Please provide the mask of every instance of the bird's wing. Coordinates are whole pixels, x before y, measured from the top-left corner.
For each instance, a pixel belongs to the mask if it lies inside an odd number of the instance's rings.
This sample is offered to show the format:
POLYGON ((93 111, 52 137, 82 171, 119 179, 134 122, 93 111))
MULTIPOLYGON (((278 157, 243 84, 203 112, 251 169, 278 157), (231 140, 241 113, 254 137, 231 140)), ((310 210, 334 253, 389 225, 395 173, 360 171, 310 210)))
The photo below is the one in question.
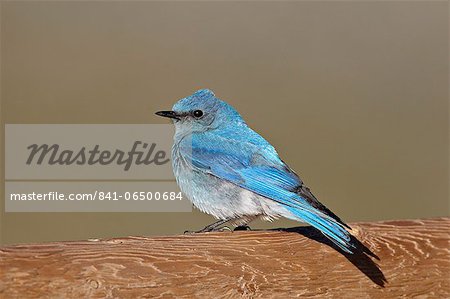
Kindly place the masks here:
POLYGON ((339 222, 310 204, 307 199, 296 193, 302 184, 297 175, 288 168, 278 157, 271 144, 256 144, 242 140, 235 140, 211 133, 194 134, 189 142, 182 142, 179 146, 181 155, 197 170, 204 172, 222 179, 274 201, 282 205, 300 220, 308 223, 317 228, 342 249, 347 252, 351 252, 352 245, 349 234, 339 222))

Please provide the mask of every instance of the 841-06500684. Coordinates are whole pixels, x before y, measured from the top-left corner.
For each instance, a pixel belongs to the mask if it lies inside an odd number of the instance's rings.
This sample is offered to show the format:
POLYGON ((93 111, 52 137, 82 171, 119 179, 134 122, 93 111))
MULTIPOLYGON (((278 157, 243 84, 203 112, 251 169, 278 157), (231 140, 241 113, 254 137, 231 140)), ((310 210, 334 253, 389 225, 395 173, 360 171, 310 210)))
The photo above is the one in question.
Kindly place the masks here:
POLYGON ((182 192, 168 192, 170 191, 162 192, 142 192, 137 191, 133 192, 126 192, 122 193, 116 192, 98 192, 98 200, 118 200, 122 199, 129 200, 162 200, 166 201, 170 200, 174 201, 175 200, 183 200, 182 192))
POLYGON ((68 193, 53 191, 42 193, 37 192, 25 193, 11 193, 9 196, 9 200, 14 201, 92 201, 101 200, 99 201, 109 200, 113 201, 118 200, 157 200, 162 200, 166 201, 171 200, 183 200, 182 192, 168 191, 161 192, 145 191, 126 192, 108 191, 95 191, 87 193, 68 193))

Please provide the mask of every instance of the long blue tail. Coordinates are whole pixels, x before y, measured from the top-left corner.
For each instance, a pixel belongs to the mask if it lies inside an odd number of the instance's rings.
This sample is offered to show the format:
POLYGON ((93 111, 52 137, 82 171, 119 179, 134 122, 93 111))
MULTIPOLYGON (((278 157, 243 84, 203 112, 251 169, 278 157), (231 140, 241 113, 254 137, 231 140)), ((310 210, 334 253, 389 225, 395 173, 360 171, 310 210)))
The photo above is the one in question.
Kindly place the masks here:
MULTIPOLYGON (((240 184, 240 186, 261 195, 271 199, 280 204, 290 212, 294 219, 308 223, 320 231, 336 245, 344 251, 348 253, 353 253, 352 248, 357 248, 352 244, 350 235, 341 223, 312 206, 306 199, 301 196, 286 189, 286 182, 279 179, 276 184, 268 184, 267 177, 264 178, 267 180, 260 179, 263 168, 257 168, 259 174, 251 176, 249 173, 245 176, 245 182, 240 184)), ((255 168, 252 168, 250 173, 255 174, 255 168)))
POLYGON ((348 253, 352 254, 355 247, 351 242, 351 237, 347 230, 339 223, 335 220, 319 211, 314 211, 307 209, 298 208, 289 206, 290 207, 286 207, 292 214, 300 220, 306 222, 322 232, 325 236, 329 239, 337 246, 344 251, 348 253))

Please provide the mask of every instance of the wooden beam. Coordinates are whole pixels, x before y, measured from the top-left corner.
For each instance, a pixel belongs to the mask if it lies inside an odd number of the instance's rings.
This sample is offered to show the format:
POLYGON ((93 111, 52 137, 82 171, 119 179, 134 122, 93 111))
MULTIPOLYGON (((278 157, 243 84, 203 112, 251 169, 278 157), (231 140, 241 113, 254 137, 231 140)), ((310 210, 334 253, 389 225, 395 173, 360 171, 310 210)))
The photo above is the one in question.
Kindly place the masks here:
POLYGON ((426 220, 392 221, 352 224, 353 234, 373 252, 380 260, 370 256, 370 252, 362 246, 357 254, 349 255, 339 252, 324 238, 310 227, 302 227, 280 231, 244 231, 158 237, 130 237, 98 240, 5 246, 0 248, 0 298, 50 297, 55 298, 73 298, 112 297, 116 298, 161 297, 266 297, 287 298, 292 296, 307 297, 360 298, 372 297, 395 298, 450 298, 450 217, 426 220))

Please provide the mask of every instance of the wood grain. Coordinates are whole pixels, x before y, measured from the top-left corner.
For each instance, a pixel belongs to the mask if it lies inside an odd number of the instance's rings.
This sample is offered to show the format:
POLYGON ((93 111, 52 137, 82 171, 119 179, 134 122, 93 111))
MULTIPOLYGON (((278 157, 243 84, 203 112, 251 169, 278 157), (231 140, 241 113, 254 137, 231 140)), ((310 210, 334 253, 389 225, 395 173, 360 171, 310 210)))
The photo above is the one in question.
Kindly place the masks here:
POLYGON ((286 298, 291 297, 314 298, 450 298, 450 217, 426 220, 396 221, 352 224, 354 235, 368 247, 353 256, 340 253, 310 227, 302 227, 280 231, 247 231, 159 237, 130 237, 99 240, 6 246, 0 248, 0 298, 31 298, 38 297, 61 298, 147 298, 151 297, 162 298, 183 297, 188 298, 226 298, 233 297, 256 298, 286 298), (369 249, 380 258, 370 257, 369 249))

